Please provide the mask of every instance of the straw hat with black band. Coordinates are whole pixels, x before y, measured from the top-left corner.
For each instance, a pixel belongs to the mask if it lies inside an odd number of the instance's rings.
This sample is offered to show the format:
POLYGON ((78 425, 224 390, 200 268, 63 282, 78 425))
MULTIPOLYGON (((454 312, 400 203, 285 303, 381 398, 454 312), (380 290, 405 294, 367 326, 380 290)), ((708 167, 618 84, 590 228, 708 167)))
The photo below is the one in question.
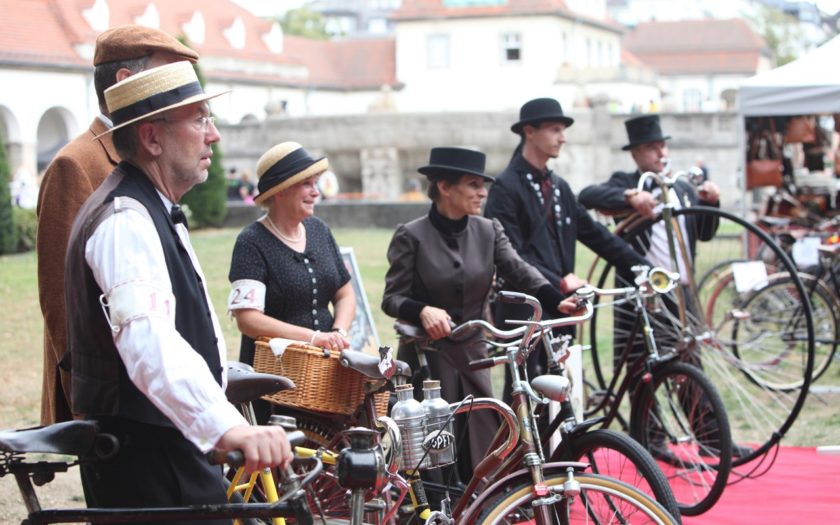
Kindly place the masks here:
POLYGON ((113 127, 95 138, 103 136, 116 130, 172 109, 208 100, 230 92, 230 90, 212 94, 205 94, 190 61, 179 61, 143 71, 129 77, 107 89, 105 96, 113 127))
POLYGON ((257 164, 258 187, 259 195, 254 199, 256 204, 262 205, 269 197, 310 177, 321 174, 328 170, 329 164, 326 157, 314 158, 299 144, 295 142, 284 142, 273 147, 263 154, 257 164))

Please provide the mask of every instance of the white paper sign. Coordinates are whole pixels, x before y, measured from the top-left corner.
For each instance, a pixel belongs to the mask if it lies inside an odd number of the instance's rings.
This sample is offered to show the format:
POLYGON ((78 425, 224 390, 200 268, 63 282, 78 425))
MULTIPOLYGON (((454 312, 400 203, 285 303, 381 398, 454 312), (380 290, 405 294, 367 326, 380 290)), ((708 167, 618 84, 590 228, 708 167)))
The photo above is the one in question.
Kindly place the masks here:
POLYGON ((281 338, 271 338, 268 343, 271 350, 274 355, 279 358, 282 358, 286 348, 295 341, 287 339, 281 338))
POLYGON ((760 286, 764 286, 767 282, 767 273, 765 264, 760 261, 753 261, 749 262, 740 262, 732 263, 731 268, 737 293, 742 293, 760 286))
POLYGON ((792 253, 793 258, 798 268, 801 269, 816 265, 819 261, 818 250, 822 240, 818 237, 806 237, 796 241, 793 246, 792 253))

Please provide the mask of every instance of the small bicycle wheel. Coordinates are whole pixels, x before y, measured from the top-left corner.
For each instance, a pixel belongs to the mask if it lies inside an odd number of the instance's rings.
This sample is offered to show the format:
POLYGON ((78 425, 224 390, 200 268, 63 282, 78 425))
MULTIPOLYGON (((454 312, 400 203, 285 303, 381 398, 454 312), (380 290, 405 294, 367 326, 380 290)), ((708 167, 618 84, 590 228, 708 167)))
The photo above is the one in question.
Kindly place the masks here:
MULTIPOLYGON (((740 303, 740 316, 732 322, 733 338, 732 352, 742 362, 747 364, 744 371, 750 379, 762 388, 784 391, 796 391, 804 385, 795 372, 788 372, 789 367, 799 365, 786 358, 807 336, 802 313, 803 307, 790 276, 780 274, 770 277, 767 284, 747 294, 740 303), (750 344, 737 344, 742 340, 748 340, 750 344)), ((827 369, 831 363, 840 337, 840 324, 837 300, 825 282, 809 274, 799 274, 807 293, 814 324, 814 365, 810 381, 816 381, 827 369)))
MULTIPOLYGON (((652 221, 637 221, 617 232, 653 263, 680 270, 683 275, 681 285, 659 299, 660 308, 649 316, 660 353, 679 351, 696 355, 698 363, 719 392, 730 418, 734 442, 749 446, 740 448, 734 465, 740 465, 760 457, 782 438, 796 419, 806 399, 814 365, 814 324, 806 292, 791 261, 766 233, 739 217, 716 208, 693 207, 674 210, 670 229, 681 231, 684 242, 675 248, 680 261, 673 261, 668 253, 647 253, 648 247, 668 228, 661 216, 652 221), (748 338, 742 302, 772 276, 785 275, 791 279, 791 304, 803 305, 797 312, 798 320, 790 330, 766 331, 762 337, 748 338), (786 352, 773 354, 779 359, 753 360, 752 355, 776 347, 784 347, 786 352), (754 379, 769 376, 772 372, 776 384, 799 385, 795 390, 783 390, 754 379), (735 280, 735 269, 756 281, 735 280), (749 264, 745 272, 735 264, 749 264), (741 327, 736 333, 733 328, 740 323, 741 327), (760 362, 760 370, 752 370, 760 362)), ((603 377, 608 375, 614 352, 638 342, 634 324, 636 311, 602 297, 596 306, 586 342, 592 346, 592 366, 600 387, 604 387, 603 377)), ((612 266, 600 260, 591 272, 597 287, 632 286, 632 278, 617 274, 612 266)))
MULTIPOLYGON (((548 507, 554 524, 568 525, 577 524, 611 524, 616 523, 640 525, 654 524, 663 525, 680 523, 654 500, 631 486, 618 480, 593 474, 583 473, 574 473, 573 482, 565 471, 545 472, 545 483, 551 494, 561 497, 558 502, 548 507)), ((491 496, 477 519, 468 522, 484 525, 523 523, 533 523, 534 508, 532 504, 536 498, 533 485, 528 476, 517 477, 508 487, 491 496)))
POLYGON ((682 514, 693 516, 705 512, 718 500, 724 489, 732 466, 732 445, 729 424, 723 403, 714 387, 700 369, 687 363, 672 361, 654 370, 652 377, 643 379, 636 391, 631 418, 631 433, 656 459, 668 479, 682 514))
POLYGON ((628 435, 608 429, 596 429, 577 434, 567 435, 554 451, 551 461, 581 461, 589 464, 592 472, 622 481, 652 497, 676 518, 681 514, 673 493, 666 477, 648 451, 628 435))

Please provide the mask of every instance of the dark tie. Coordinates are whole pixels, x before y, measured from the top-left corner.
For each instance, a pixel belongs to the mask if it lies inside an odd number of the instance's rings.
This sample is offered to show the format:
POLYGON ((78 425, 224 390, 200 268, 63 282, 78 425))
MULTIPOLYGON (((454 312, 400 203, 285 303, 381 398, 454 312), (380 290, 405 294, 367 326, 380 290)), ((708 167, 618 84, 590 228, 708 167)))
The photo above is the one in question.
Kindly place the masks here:
POLYGON ((189 230, 187 219, 184 213, 179 205, 172 205, 170 212, 171 218, 174 224, 182 223, 189 230))

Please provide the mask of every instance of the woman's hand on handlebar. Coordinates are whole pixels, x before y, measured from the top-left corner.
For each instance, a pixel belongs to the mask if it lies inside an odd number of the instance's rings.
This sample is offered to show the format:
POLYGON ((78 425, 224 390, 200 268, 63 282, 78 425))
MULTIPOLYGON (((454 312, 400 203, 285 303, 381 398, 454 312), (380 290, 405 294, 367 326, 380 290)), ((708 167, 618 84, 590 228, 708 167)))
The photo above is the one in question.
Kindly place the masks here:
POLYGON ((577 296, 571 296, 566 298, 557 305, 557 310, 562 314, 569 316, 578 316, 583 314, 586 310, 585 305, 582 304, 577 296))
POLYGON ((445 310, 430 306, 425 306, 420 313, 420 320, 423 327, 426 332, 432 340, 438 340, 449 336, 451 332, 451 318, 445 310))
POLYGON ((293 460, 293 454, 285 431, 280 426, 253 426, 242 424, 231 428, 225 432, 216 444, 215 448, 222 451, 241 450, 245 460, 245 470, 250 473, 267 468, 279 466, 285 467, 293 460))

